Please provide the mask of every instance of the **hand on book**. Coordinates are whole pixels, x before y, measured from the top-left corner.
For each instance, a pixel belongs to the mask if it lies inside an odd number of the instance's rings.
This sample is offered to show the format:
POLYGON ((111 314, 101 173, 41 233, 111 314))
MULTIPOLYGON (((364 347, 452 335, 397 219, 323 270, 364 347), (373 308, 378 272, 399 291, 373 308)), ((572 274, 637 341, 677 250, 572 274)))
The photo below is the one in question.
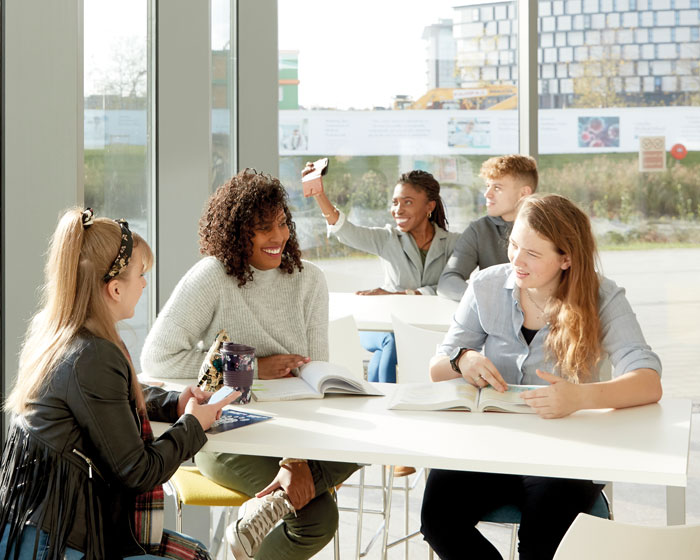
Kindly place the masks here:
POLYGON ((520 396, 540 417, 548 419, 566 417, 582 407, 578 404, 581 386, 571 383, 560 377, 544 371, 537 369, 536 372, 539 377, 550 383, 550 384, 537 389, 524 392, 520 396))
POLYGON ((507 390, 507 384, 493 363, 485 356, 479 352, 472 350, 468 350, 462 354, 458 364, 463 377, 467 382, 480 388, 490 385, 499 392, 503 392, 507 390))
POLYGON ((297 368, 310 361, 310 357, 294 354, 278 354, 262 358, 258 358, 258 377, 261 379, 276 379, 291 376, 291 370, 297 368))

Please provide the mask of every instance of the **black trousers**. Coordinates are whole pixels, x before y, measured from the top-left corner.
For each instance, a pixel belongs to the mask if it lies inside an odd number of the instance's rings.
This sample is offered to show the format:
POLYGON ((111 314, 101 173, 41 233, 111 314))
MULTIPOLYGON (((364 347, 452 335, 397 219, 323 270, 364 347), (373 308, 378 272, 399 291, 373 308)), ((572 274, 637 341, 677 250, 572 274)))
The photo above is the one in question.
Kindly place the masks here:
POLYGON ((564 534, 579 513, 589 511, 603 487, 590 481, 541 477, 440 470, 432 469, 426 484, 421 513, 421 530, 426 540, 442 560, 464 560, 468 559, 489 560, 502 558, 495 547, 476 529, 476 525, 485 513, 497 507, 508 503, 517 505, 521 509, 522 519, 519 530, 519 551, 521 560, 547 560, 552 558, 564 534))

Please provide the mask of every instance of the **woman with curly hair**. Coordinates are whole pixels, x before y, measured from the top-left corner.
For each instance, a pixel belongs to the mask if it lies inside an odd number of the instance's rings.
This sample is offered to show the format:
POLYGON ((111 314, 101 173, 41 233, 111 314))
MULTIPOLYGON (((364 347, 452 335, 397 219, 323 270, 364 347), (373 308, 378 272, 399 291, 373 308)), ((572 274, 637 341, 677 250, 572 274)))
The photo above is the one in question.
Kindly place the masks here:
MULTIPOLYGON (((200 221, 200 248, 205 257, 190 269, 180 281, 158 317, 144 344, 141 361, 143 370, 156 377, 189 378, 196 376, 207 348, 219 330, 225 329, 232 341, 255 347, 257 378, 268 379, 288 376, 292 370, 311 360, 328 360, 328 294, 323 272, 311 263, 301 260, 299 246, 285 191, 278 179, 246 169, 232 178, 212 195, 200 221)), ((359 467, 355 464, 216 453, 199 453, 196 459, 200 471, 219 484, 258 498, 250 500, 242 509, 242 517, 226 531, 236 558, 279 559, 306 559, 317 553, 330 541, 337 527, 338 511, 328 489, 344 481, 359 467), (267 534, 281 517, 285 521, 267 534)))
MULTIPOLYGON (((492 266, 478 273, 469 284, 429 373, 434 381, 463 378, 468 384, 505 391, 506 383, 542 386, 521 393, 525 403, 543 419, 560 418, 582 409, 623 408, 657 402, 662 395, 660 360, 647 344, 622 288, 596 271, 596 248, 590 222, 585 213, 569 200, 559 195, 533 196, 524 198, 510 234, 508 253, 510 263, 492 266), (599 370, 606 355, 614 367, 614 380, 599 380, 599 370)), ((559 542, 578 513, 589 511, 603 486, 593 481, 432 469, 426 484, 421 515, 423 536, 442 560, 501 559, 499 553, 475 527, 484 514, 506 503, 516 503, 522 511, 519 551, 521 560, 544 560, 553 557, 559 542), (444 505, 447 499, 460 505, 457 517, 444 505)))
MULTIPOLYGON (((392 195, 390 211, 395 223, 384 227, 368 227, 355 225, 329 200, 323 188, 322 179, 318 178, 319 186, 312 193, 327 223, 328 235, 334 234, 340 242, 351 247, 379 256, 385 272, 384 282, 381 287, 355 292, 359 295, 435 295, 439 278, 450 256, 454 250, 459 234, 447 231, 448 225, 443 201, 440 195, 440 184, 430 173, 420 170, 414 170, 400 175, 392 195)), ((362 331, 360 336, 363 347, 373 353, 368 369, 368 381, 395 382, 397 359, 394 333, 362 331)), ((309 161, 302 172, 302 177, 315 171, 314 164, 309 161)))

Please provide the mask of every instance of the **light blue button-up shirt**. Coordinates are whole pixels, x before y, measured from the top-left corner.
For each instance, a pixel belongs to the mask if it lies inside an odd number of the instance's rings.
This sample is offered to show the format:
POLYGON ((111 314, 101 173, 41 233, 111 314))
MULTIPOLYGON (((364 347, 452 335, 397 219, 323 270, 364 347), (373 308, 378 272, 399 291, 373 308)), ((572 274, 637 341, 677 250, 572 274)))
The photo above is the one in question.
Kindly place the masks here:
MULTIPOLYGON (((512 384, 548 384, 536 375, 536 368, 560 375, 555 366, 555 361, 547 358, 544 342, 549 332, 548 325, 539 330, 529 346, 521 333, 524 317, 520 301, 520 291, 516 283, 511 263, 489 267, 481 271, 471 280, 454 316, 451 326, 440 348, 440 353, 450 355, 454 348, 461 347, 480 351, 491 360, 506 382, 512 384)), ((659 358, 646 343, 639 324, 622 288, 609 279, 600 276, 599 305, 603 352, 608 355, 616 376, 641 368, 650 368, 661 374, 661 364, 659 358)), ((599 371, 594 371, 591 381, 598 381, 599 371)))

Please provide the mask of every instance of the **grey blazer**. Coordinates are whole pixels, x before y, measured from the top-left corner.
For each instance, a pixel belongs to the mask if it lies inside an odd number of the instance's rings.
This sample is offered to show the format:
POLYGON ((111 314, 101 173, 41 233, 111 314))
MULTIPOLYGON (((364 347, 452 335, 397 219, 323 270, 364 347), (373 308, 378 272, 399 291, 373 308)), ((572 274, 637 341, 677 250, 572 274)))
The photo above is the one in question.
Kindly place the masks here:
POLYGON ((460 234, 447 231, 434 224, 435 234, 423 265, 419 250, 412 236, 389 224, 383 227, 368 227, 355 225, 348 221, 343 212, 339 211, 339 217, 336 224, 327 226, 329 236, 333 234, 345 245, 379 256, 383 265, 385 276, 382 288, 392 292, 415 289, 426 295, 435 295, 438 281, 448 259, 452 253, 460 234))

